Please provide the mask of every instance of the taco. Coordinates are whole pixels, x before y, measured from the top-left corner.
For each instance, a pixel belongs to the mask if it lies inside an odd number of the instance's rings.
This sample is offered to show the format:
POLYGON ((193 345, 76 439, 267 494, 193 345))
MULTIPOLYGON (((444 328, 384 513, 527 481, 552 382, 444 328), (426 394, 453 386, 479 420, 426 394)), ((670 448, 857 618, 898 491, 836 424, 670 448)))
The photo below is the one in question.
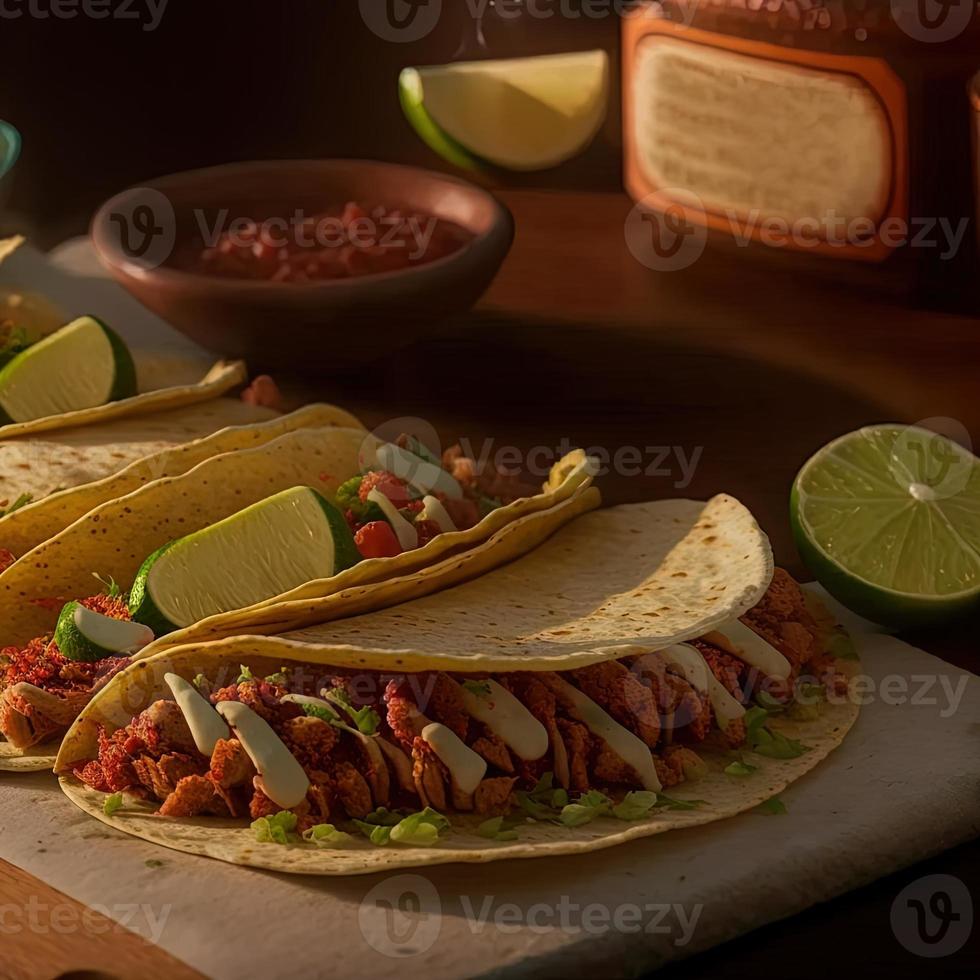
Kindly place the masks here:
POLYGON ((652 504, 584 516, 528 557, 474 582, 391 610, 281 637, 246 636, 171 649, 128 666, 103 688, 70 729, 56 763, 64 791, 80 808, 117 829, 165 846, 240 864, 294 873, 359 874, 404 867, 577 853, 720 819, 761 804, 812 768, 840 743, 858 711, 846 694, 854 666, 843 635, 782 570, 773 572, 766 542, 730 497, 700 507, 668 508, 671 524, 683 513, 683 538, 671 533, 652 504), (586 540, 594 543, 587 562, 573 564, 572 557, 586 540))
POLYGON ((34 437, 25 437, 0 443, 0 506, 7 511, 0 516, 0 548, 7 553, 7 563, 52 537, 97 506, 130 493, 152 481, 185 473, 197 464, 222 453, 263 445, 283 434, 301 429, 340 426, 358 429, 362 424, 350 413, 331 405, 311 405, 282 417, 269 409, 222 397, 206 403, 34 437))
POLYGON ((132 657, 150 655, 154 639, 190 627, 201 617, 228 630, 275 609, 283 597, 304 596, 302 610, 288 604, 286 628, 384 607, 410 594, 425 594, 495 567, 531 549, 560 526, 599 503, 598 491, 591 489, 590 461, 579 451, 557 464, 547 485, 529 495, 513 481, 476 470, 451 449, 444 468, 431 463, 410 472, 377 468, 399 448, 403 462, 407 449, 375 440, 360 428, 300 429, 257 447, 213 457, 180 476, 159 480, 97 507, 56 536, 33 549, 0 574, 0 602, 3 608, 0 658, 0 768, 42 767, 51 754, 34 753, 29 764, 22 751, 58 740, 83 705, 132 657), (380 524, 399 548, 376 553, 380 524), (103 591, 93 596, 93 574, 101 579, 103 591))
POLYGON ((153 372, 151 364, 140 363, 117 333, 98 318, 88 315, 79 317, 44 337, 30 336, 25 330, 6 327, 0 322, 0 441, 43 431, 58 430, 204 402, 223 394, 248 379, 244 362, 217 362, 199 381, 153 388, 139 382, 153 372))

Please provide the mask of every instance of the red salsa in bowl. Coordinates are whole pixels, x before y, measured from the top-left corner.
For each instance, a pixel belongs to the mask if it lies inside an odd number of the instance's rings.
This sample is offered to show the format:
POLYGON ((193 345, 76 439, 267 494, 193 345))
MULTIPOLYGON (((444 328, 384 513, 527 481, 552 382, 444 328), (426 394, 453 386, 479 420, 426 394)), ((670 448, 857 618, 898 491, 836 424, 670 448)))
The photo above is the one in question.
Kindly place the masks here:
POLYGON ((449 220, 409 209, 366 205, 353 202, 308 217, 298 210, 290 217, 240 218, 233 221, 223 230, 204 231, 176 251, 173 266, 187 271, 226 278, 288 283, 308 283, 351 278, 406 269, 439 260, 463 248, 475 237, 470 231, 449 220))

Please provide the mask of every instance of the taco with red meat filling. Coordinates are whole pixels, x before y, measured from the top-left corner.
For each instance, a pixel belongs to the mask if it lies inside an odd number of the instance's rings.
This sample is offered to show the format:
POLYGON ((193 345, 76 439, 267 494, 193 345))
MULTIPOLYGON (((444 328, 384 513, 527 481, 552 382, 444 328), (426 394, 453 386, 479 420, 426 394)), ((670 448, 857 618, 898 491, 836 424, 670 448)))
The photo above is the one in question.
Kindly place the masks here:
POLYGON ((56 764, 65 793, 82 809, 121 830, 168 847, 242 864, 296 873, 355 874, 402 867, 581 852, 676 828, 711 822, 761 804, 814 766, 842 741, 858 710, 846 693, 856 664, 845 636, 783 570, 773 571, 765 540, 731 497, 703 505, 683 502, 617 508, 584 516, 521 561, 454 589, 377 613, 276 637, 248 636, 176 647, 135 663, 110 680, 69 731, 56 764))
POLYGON ((454 447, 438 460, 409 439, 383 443, 360 429, 332 426, 295 429, 246 449, 218 454, 175 476, 157 480, 93 508, 59 534, 28 552, 0 574, 0 769, 49 766, 58 741, 83 705, 129 660, 195 638, 233 635, 274 618, 276 631, 375 609, 444 587, 502 564, 529 550, 563 524, 600 502, 592 483, 593 463, 579 450, 558 462, 543 487, 525 486, 510 475, 481 467, 454 447), (92 596, 93 574, 100 578, 104 591, 92 596), (461 560, 474 550, 476 561, 461 560))

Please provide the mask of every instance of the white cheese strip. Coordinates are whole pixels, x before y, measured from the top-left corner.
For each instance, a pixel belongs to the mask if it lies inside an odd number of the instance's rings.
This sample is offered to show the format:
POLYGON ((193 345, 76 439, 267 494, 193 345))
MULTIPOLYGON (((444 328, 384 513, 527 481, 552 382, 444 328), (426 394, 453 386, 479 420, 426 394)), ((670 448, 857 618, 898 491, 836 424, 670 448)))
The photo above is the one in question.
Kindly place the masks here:
POLYGON ((486 693, 476 693, 465 683, 460 685, 464 707, 468 714, 484 724, 523 760, 535 760, 545 756, 549 746, 549 737, 546 729, 516 697, 494 680, 487 679, 469 682, 474 685, 486 686, 490 690, 486 693))
POLYGON ((427 494, 423 499, 423 509, 418 516, 419 520, 430 520, 435 522, 443 533, 458 531, 445 507, 439 499, 427 494))
POLYGON ((745 708, 724 686, 716 677, 702 654, 694 647, 688 644, 677 644, 659 652, 663 657, 677 667, 694 689, 708 697, 720 728, 725 731, 732 722, 741 719, 745 713, 745 708))
POLYGON ((487 762, 478 754, 471 749, 448 727, 439 723, 430 723, 423 728, 421 736, 447 768, 458 787, 466 794, 473 794, 484 777, 487 770, 487 762))
POLYGON ((726 623, 717 630, 705 635, 704 639, 760 671, 764 676, 779 679, 786 679, 791 676, 792 668, 788 660, 774 647, 738 619, 726 623))
POLYGON ((378 447, 375 454, 377 462, 380 468, 397 476, 424 493, 438 491, 451 499, 461 499, 463 495, 462 488, 453 476, 436 464, 427 461, 411 452, 391 443, 386 443, 378 447))
POLYGON ((603 709, 578 689, 562 679, 557 678, 565 697, 572 704, 576 715, 593 734, 605 740, 616 754, 635 771, 645 790, 658 791, 662 789, 649 748, 640 738, 619 724, 603 709))
POLYGON ((418 545, 418 534, 416 528, 402 516, 390 499, 375 487, 368 492, 368 500, 377 504, 392 527, 402 549, 406 551, 415 549, 418 545))
POLYGON ((235 731, 240 742, 259 773, 263 791, 273 802, 284 809, 295 807, 304 801, 310 784, 306 774, 299 763, 265 720, 242 703, 234 701, 223 701, 216 704, 216 709, 235 731))
POLYGON ((207 699, 199 692, 195 686, 175 673, 166 673, 164 679, 172 693, 187 723, 198 751, 210 758, 218 741, 229 738, 230 732, 227 724, 207 699))

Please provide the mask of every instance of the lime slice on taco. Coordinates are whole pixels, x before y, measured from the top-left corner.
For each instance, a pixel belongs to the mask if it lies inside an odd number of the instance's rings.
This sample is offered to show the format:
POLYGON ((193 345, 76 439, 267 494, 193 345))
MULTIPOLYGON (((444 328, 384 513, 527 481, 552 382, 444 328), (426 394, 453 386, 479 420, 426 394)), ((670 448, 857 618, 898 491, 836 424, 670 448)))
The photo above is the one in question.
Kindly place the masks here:
POLYGON ((60 613, 54 636, 54 640, 61 654, 70 660, 92 662, 113 656, 126 655, 136 652, 153 641, 154 632, 143 624, 112 618, 89 609, 80 602, 73 601, 66 604, 60 613))
POLYGON ((116 333, 95 317, 83 316, 14 356, 0 371, 0 423, 24 422, 98 406, 135 395, 137 391, 135 368, 130 352, 116 333))
POLYGON ((888 424, 864 428, 837 439, 814 455, 797 475, 791 494, 791 518, 798 547, 807 565, 829 592, 858 614, 890 627, 909 627, 939 623, 980 608, 980 459, 947 438, 919 427, 888 424))
POLYGON ((134 620, 146 624, 159 636, 219 613, 242 608, 273 597, 308 582, 328 578, 361 560, 350 530, 340 511, 311 487, 294 487, 261 501, 209 527, 163 546, 147 558, 137 574, 130 596, 130 609, 134 620))
POLYGON ((608 56, 602 50, 534 57, 462 63, 422 68, 405 68, 398 82, 403 110, 421 138, 447 161, 468 169, 480 169, 488 164, 516 171, 532 171, 553 168, 582 152, 594 139, 605 118, 609 85, 608 56))

